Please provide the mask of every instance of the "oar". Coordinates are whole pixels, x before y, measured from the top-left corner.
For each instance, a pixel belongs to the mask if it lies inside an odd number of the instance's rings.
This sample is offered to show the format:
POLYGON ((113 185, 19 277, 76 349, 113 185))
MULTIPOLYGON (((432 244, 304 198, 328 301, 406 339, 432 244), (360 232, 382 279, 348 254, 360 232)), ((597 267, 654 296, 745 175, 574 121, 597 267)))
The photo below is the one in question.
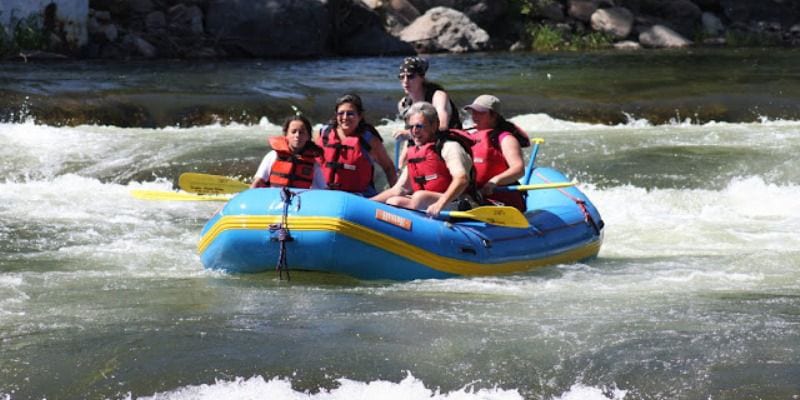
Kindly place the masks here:
POLYGON ((518 185, 502 186, 495 187, 494 191, 500 192, 521 191, 526 191, 548 189, 554 189, 575 186, 578 182, 575 180, 569 182, 542 183, 538 184, 518 185))
POLYGON ((137 199, 146 200, 169 201, 228 201, 231 197, 227 195, 205 195, 193 193, 142 189, 131 189, 131 195, 137 199))
POLYGON ((465 211, 444 211, 440 212, 440 217, 462 218, 471 219, 488 223, 489 224, 514 228, 529 228, 529 223, 523 213, 516 208, 508 206, 484 206, 465 211))
POLYGON ((179 187, 186 192, 202 194, 231 194, 238 193, 250 187, 247 184, 238 180, 224 176, 196 173, 182 173, 179 178, 179 187))
POLYGON ((524 178, 523 176, 522 182, 529 185, 531 177, 533 171, 535 167, 535 160, 537 156, 540 144, 544 143, 544 139, 540 138, 532 138, 531 141, 534 145, 533 150, 532 148, 530 159, 525 171, 524 178))

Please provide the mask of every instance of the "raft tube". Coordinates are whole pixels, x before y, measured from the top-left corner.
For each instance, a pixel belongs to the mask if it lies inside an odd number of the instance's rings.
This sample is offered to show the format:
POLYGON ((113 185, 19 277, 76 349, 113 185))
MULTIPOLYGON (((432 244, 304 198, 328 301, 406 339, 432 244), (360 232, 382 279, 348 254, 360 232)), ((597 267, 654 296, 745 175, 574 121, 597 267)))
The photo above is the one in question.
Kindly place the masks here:
MULTIPOLYGON (((603 223, 597 209, 577 187, 528 191, 526 216, 531 226, 525 229, 505 227, 466 219, 444 221, 430 218, 422 212, 397 208, 341 191, 292 189, 289 197, 277 188, 250 189, 236 195, 208 221, 201 233, 198 249, 204 267, 235 273, 254 273, 275 270, 279 264, 290 271, 302 270, 338 273, 362 279, 410 280, 514 273, 548 265, 581 261, 598 255, 603 236, 603 223)), ((541 167, 534 170, 530 184, 569 181, 561 172, 541 167)))

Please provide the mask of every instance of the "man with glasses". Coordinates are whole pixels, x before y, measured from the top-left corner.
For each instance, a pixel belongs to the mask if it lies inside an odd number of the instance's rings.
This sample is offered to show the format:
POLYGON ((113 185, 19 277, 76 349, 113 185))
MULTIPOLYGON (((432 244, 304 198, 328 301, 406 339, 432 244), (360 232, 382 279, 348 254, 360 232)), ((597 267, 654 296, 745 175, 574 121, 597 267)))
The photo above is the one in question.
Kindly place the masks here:
POLYGON ((402 172, 395 185, 373 197, 372 200, 405 208, 424 210, 431 216, 437 216, 443 210, 458 208, 462 209, 471 207, 476 202, 465 194, 475 191, 471 181, 472 171, 472 162, 469 151, 470 145, 462 136, 447 131, 439 132, 439 117, 436 109, 432 104, 425 102, 413 103, 405 115, 406 128, 410 133, 414 144, 408 148, 405 159, 407 166, 402 172), (470 204, 465 207, 465 202, 470 204))

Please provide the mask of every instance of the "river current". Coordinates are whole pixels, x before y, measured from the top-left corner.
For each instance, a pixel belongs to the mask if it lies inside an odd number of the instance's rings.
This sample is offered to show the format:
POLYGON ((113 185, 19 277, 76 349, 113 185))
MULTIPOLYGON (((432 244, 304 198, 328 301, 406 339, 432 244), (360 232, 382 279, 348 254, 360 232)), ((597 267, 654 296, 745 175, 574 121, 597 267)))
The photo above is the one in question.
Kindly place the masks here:
POLYGON ((585 263, 557 265, 515 275, 404 282, 364 281, 329 274, 294 273, 289 283, 273 273, 234 275, 204 270, 195 251, 200 229, 220 203, 143 201, 129 195, 136 188, 172 190, 179 173, 191 171, 248 177, 266 151, 265 136, 279 133, 279 115, 286 115, 289 103, 301 106, 318 125, 327 115, 338 92, 359 90, 392 155, 391 132, 401 126, 390 110, 401 89, 391 77, 400 59, 378 58, 191 66, 190 71, 207 70, 201 79, 189 72, 183 81, 174 64, 79 67, 0 64, 0 88, 21 98, 15 115, 0 123, 0 399, 482 399, 800 399, 800 182, 800 78, 796 71, 800 56, 792 52, 741 56, 734 51, 709 54, 527 55, 436 56, 430 76, 451 89, 459 106, 486 90, 506 100, 507 116, 532 136, 545 138, 536 161, 577 179, 606 222, 605 240, 598 258, 585 263), (29 110, 41 107, 40 98, 66 96, 65 92, 96 98, 159 98, 174 105, 182 98, 224 99, 236 92, 264 92, 265 111, 252 122, 228 122, 227 115, 209 124, 130 127, 104 123, 73 125, 38 121, 29 110), (622 119, 579 116, 595 109, 622 119), (691 104, 696 113, 684 111, 679 104, 691 104))

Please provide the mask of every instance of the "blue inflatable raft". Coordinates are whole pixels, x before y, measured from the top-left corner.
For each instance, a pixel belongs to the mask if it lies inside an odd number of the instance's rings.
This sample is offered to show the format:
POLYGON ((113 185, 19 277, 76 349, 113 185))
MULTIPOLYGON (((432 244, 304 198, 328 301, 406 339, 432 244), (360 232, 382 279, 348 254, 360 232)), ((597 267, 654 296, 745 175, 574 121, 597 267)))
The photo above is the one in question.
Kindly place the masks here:
MULTIPOLYGON (((546 265, 579 261, 597 256, 602 242, 603 223, 598 212, 586 196, 576 187, 530 191, 527 198, 528 210, 525 215, 531 226, 523 229, 500 226, 473 220, 460 219, 446 221, 433 219, 421 212, 396 208, 344 192, 327 190, 292 190, 289 197, 280 189, 249 189, 233 197, 203 228, 198 248, 204 267, 239 273, 274 271, 278 265, 289 270, 321 271, 345 274, 362 279, 406 280, 515 273, 546 265)), ((565 182, 567 178, 553 168, 535 168, 528 183, 565 182)))

